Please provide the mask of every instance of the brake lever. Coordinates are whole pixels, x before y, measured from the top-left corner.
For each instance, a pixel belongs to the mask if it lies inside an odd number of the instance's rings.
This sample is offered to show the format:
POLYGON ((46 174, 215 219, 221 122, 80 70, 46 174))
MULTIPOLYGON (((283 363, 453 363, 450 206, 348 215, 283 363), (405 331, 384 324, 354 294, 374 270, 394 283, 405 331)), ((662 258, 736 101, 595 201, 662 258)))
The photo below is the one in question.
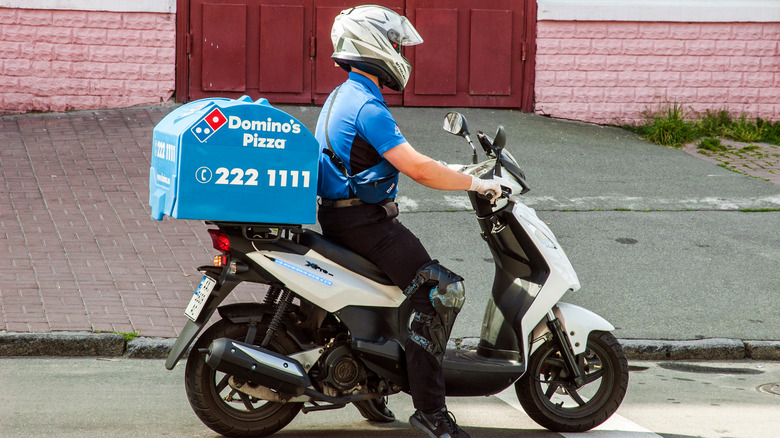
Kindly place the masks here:
POLYGON ((492 191, 488 191, 485 195, 481 195, 481 193, 479 196, 484 198, 493 203, 498 199, 505 198, 511 198, 512 194, 511 189, 503 187, 502 185, 502 190, 501 194, 497 197, 495 195, 492 191))
POLYGON ((493 144, 493 139, 489 136, 485 134, 482 131, 478 131, 477 135, 480 144, 488 157, 495 155, 492 144, 493 144))

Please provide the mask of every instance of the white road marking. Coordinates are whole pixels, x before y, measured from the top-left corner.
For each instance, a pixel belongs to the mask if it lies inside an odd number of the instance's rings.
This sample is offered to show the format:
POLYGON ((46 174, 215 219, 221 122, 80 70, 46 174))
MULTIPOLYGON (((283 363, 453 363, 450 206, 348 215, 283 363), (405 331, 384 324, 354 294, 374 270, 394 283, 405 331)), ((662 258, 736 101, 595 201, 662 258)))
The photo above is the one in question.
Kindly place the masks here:
POLYGON ((655 209, 661 207, 665 209, 685 209, 732 211, 741 209, 764 208, 780 205, 780 196, 774 195, 770 196, 737 198, 730 199, 711 197, 680 199, 643 197, 609 196, 584 197, 565 199, 558 199, 548 196, 525 196, 521 199, 528 207, 550 209, 580 209, 599 208, 608 209, 616 207, 643 210, 648 208, 655 209))
POLYGON ((458 211, 469 211, 473 209, 469 198, 464 196, 455 196, 445 195, 444 199, 451 209, 458 211))
POLYGON ((416 211, 418 208, 418 202, 410 197, 404 196, 399 196, 396 198, 396 202, 398 205, 399 211, 416 211))
MULTIPOLYGON (((612 415, 608 420, 601 425, 587 432, 587 438, 624 438, 629 435, 632 438, 663 438, 649 430, 618 415, 612 415)), ((495 396, 512 407, 520 411, 524 411, 519 402, 515 393, 513 385, 495 396)), ((558 433, 565 438, 574 438, 584 436, 582 433, 558 433)))

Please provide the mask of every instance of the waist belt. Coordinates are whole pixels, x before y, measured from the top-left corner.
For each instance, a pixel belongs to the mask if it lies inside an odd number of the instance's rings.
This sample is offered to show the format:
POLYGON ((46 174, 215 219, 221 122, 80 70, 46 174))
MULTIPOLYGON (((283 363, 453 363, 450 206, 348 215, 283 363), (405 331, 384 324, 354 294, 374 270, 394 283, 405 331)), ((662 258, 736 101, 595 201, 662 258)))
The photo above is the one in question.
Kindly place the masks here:
MULTIPOLYGON (((358 198, 352 198, 333 200, 334 199, 320 198, 320 206, 327 208, 337 208, 350 207, 364 205, 373 205, 367 203, 363 201, 358 198)), ((383 205, 394 201, 394 198, 388 198, 374 205, 383 205)))

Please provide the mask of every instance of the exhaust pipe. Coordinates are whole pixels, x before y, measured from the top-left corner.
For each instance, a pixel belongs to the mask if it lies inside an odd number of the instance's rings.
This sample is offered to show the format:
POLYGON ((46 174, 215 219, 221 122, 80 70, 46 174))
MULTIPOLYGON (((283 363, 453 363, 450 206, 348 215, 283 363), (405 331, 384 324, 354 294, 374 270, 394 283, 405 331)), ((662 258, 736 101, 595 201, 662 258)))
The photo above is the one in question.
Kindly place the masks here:
POLYGON ((267 387, 286 395, 301 396, 311 384, 309 377, 303 367, 299 362, 284 355, 253 345, 226 338, 219 338, 211 343, 206 359, 206 363, 215 370, 267 387))

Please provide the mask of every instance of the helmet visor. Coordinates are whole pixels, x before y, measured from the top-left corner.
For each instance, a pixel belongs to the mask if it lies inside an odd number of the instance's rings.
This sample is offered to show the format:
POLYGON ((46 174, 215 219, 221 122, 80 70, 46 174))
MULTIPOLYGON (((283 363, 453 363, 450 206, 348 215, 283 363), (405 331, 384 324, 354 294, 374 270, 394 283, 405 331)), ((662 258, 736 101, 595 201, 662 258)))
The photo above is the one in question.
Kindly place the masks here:
POLYGON ((388 31, 387 38, 393 43, 402 46, 410 46, 420 44, 424 41, 422 38, 406 17, 400 16, 400 23, 388 31))

